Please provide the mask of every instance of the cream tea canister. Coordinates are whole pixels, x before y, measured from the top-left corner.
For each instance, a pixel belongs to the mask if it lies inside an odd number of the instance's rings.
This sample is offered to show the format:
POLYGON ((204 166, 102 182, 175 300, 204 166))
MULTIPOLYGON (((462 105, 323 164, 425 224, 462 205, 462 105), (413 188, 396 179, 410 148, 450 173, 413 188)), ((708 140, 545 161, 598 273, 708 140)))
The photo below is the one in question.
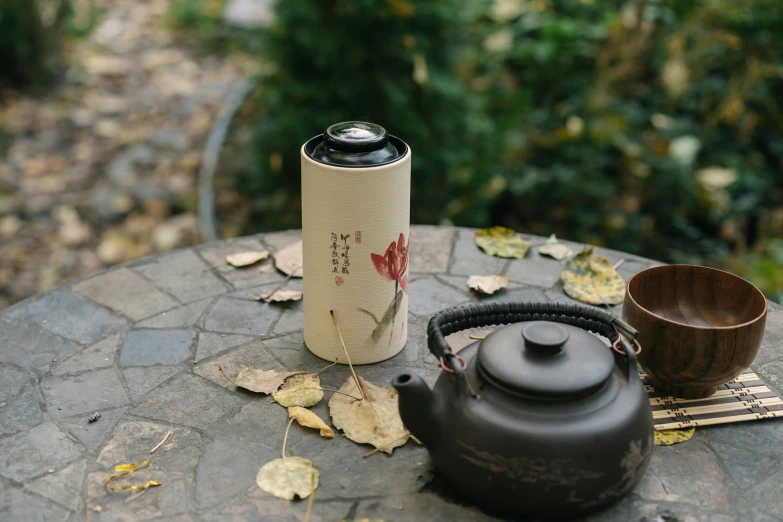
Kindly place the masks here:
POLYGON ((410 178, 411 150, 405 143, 376 124, 352 121, 335 124, 303 145, 301 149, 304 318, 304 343, 315 355, 330 361, 347 362, 331 314, 333 310, 353 364, 377 363, 396 355, 404 347, 407 337, 408 276, 410 212, 410 178))

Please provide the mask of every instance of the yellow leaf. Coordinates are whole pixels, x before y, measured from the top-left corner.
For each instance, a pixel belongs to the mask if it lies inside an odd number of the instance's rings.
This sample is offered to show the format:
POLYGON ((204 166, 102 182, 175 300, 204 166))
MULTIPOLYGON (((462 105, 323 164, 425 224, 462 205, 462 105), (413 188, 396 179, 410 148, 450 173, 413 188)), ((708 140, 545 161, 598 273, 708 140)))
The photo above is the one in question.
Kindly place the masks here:
POLYGON ((625 282, 605 257, 595 254, 592 247, 578 254, 568 262, 561 274, 561 279, 563 283, 564 292, 572 298, 585 303, 595 305, 614 305, 623 303, 625 288, 625 282))
POLYGON ((259 471, 256 478, 257 485, 263 490, 276 497, 288 500, 292 500, 296 497, 303 499, 308 497, 318 486, 319 473, 310 460, 301 457, 293 456, 284 458, 276 459, 264 465, 259 471))
POLYGON ((411 2, 407 0, 387 0, 387 4, 392 12, 399 18, 411 18, 414 14, 415 10, 415 6, 411 2))
POLYGON ((553 233, 548 240, 539 249, 539 253, 543 255, 547 255, 557 260, 563 260, 574 254, 569 247, 558 240, 553 233))
POLYGON ((303 291, 291 290, 277 290, 270 294, 254 294, 250 296, 257 300, 268 302, 281 302, 296 301, 301 299, 303 295, 303 291))
POLYGON ((297 406, 288 407, 288 417, 294 419, 302 426, 321 430, 320 431, 320 435, 326 438, 333 438, 334 434, 333 430, 316 414, 308 409, 297 406))
POLYGON ((495 292, 508 286, 509 280, 508 276, 493 275, 487 276, 473 275, 468 278, 467 284, 469 288, 483 294, 494 294, 495 292))
POLYGON ((275 261, 275 266, 281 271, 287 275, 300 278, 303 277, 303 264, 302 241, 298 241, 276 252, 274 257, 275 261))
POLYGON ((323 397, 323 391, 320 385, 320 378, 315 374, 310 373, 294 375, 287 378, 279 391, 272 394, 273 399, 282 406, 287 407, 296 406, 305 407, 310 407, 316 405, 323 397))
POLYGON ((352 398, 362 396, 352 375, 346 380, 337 393, 333 395, 329 402, 330 413, 335 427, 342 430, 347 438, 358 443, 367 443, 391 455, 394 448, 405 444, 411 436, 404 426, 398 412, 398 395, 395 390, 376 385, 358 376, 366 399, 359 400, 352 398))
POLYGON ((532 244, 518 237, 514 230, 504 227, 497 226, 476 231, 475 236, 475 243, 486 253, 493 256, 508 258, 515 258, 520 259, 524 257, 532 244))
POLYGON ((236 268, 249 266, 268 258, 270 254, 266 249, 262 251, 246 251, 233 254, 226 257, 226 262, 236 268))
POLYGON ((671 430, 655 431, 654 436, 654 444, 657 446, 667 446, 684 442, 692 438, 695 433, 695 428, 689 428, 685 429, 675 429, 671 430))
POLYGON ((305 372, 278 372, 261 370, 245 366, 240 371, 232 383, 239 387, 258 393, 270 394, 275 392, 283 385, 287 378, 305 372))

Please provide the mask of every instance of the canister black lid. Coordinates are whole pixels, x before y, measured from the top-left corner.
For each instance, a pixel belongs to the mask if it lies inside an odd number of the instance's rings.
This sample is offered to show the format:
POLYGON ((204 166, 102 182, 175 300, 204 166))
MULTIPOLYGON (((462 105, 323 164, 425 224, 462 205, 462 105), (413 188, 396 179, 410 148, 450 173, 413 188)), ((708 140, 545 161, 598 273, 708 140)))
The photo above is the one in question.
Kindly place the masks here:
POLYGON ((336 123, 328 127, 322 136, 318 136, 309 141, 305 146, 305 150, 310 157, 319 162, 336 166, 355 167, 366 167, 377 166, 393 162, 402 157, 407 148, 402 141, 388 134, 385 128, 377 124, 357 121, 336 123))

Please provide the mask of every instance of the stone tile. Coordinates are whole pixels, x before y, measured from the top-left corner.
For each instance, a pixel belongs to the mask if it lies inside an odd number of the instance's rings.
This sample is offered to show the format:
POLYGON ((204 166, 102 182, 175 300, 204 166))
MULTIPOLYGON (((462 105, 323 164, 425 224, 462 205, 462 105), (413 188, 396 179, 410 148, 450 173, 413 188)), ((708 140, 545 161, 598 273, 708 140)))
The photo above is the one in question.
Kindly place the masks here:
POLYGON ((209 267, 193 252, 189 250, 181 250, 173 253, 164 255, 156 258, 148 264, 135 267, 135 270, 154 282, 159 287, 175 297, 183 303, 189 303, 207 297, 218 295, 226 292, 227 288, 212 272, 209 267))
POLYGON ((190 349, 194 342, 196 334, 194 330, 131 330, 125 337, 119 362, 120 366, 149 366, 158 364, 169 365, 174 365, 184 361, 192 355, 190 349))
POLYGON ((0 517, 9 522, 31 522, 35 521, 50 522, 65 521, 71 513, 63 507, 48 502, 35 495, 8 484, 0 483, 0 517))
POLYGON ((57 469, 61 468, 77 459, 83 452, 79 445, 72 441, 50 421, 23 432, 4 439, 0 439, 0 475, 17 482, 25 482, 52 469, 57 469))
POLYGON ((646 500, 683 503, 720 512, 730 512, 738 494, 736 488, 732 487, 717 457, 704 443, 692 440, 686 443, 664 447, 655 447, 650 464, 636 492, 646 500))
POLYGON ((0 364, 0 408, 16 397, 25 386, 33 380, 33 377, 25 371, 19 368, 10 365, 0 364))
POLYGON ((294 302, 276 304, 275 306, 280 310, 282 315, 276 324, 272 333, 276 335, 281 335, 304 330, 303 300, 294 302))
POLYGON ((319 481, 318 494, 324 499, 341 498, 384 497, 416 493, 431 477, 430 459, 425 449, 411 441, 404 446, 395 449, 393 457, 389 458, 385 455, 377 454, 363 460, 363 455, 373 448, 367 445, 358 445, 345 437, 337 435, 331 440, 325 441, 314 431, 302 433, 302 439, 291 449, 292 453, 310 458, 319 470, 342 470, 348 467, 350 471, 329 479, 324 471, 324 480, 319 481), (353 465, 347 463, 361 461, 361 465, 353 465))
POLYGON ((195 326, 201 316, 205 311, 211 302, 211 299, 204 299, 160 314, 137 323, 136 328, 181 328, 195 326))
MULTIPOLYGON (((208 434, 214 438, 227 438, 234 439, 242 444, 247 443, 261 444, 271 449, 282 448, 286 425, 288 421, 287 409, 280 406, 270 397, 256 394, 256 399, 247 404, 232 418, 215 424, 208 430, 208 434), (262 438, 258 437, 259 432, 266 435, 262 438)), ((287 449, 291 449, 302 439, 302 435, 309 429, 292 425, 287 440, 287 449)), ((328 400, 328 393, 321 402, 325 404, 328 400)), ((319 414, 323 413, 323 409, 316 407, 319 414)), ((328 423, 329 419, 328 415, 322 418, 328 423)))
POLYGON ((100 466, 109 469, 119 462, 137 462, 150 458, 150 450, 163 440, 168 432, 172 432, 166 441, 157 449, 152 458, 155 468, 170 471, 190 472, 194 469, 204 449, 204 443, 200 434, 193 429, 180 427, 171 427, 153 422, 133 419, 121 421, 114 431, 113 435, 97 458, 97 462, 100 466))
MULTIPOLYGON (((239 493, 256 487, 255 480, 259 468, 265 463, 280 457, 280 449, 273 449, 258 443, 262 439, 255 437, 253 441, 219 436, 209 445, 196 469, 196 499, 201 509, 212 507, 222 503, 239 493)), ((283 419, 281 426, 286 423, 283 419)))
POLYGON ((267 246, 267 247, 273 254, 278 251, 295 242, 301 240, 301 230, 291 230, 289 231, 284 231, 266 234, 263 235, 263 241, 267 246))
MULTIPOLYGON (((88 475, 86 492, 87 504, 86 514, 88 522, 133 522, 156 519, 171 520, 175 515, 189 511, 193 507, 184 473, 163 471, 153 468, 138 471, 133 474, 134 479, 140 481, 155 480, 163 483, 162 487, 153 487, 133 501, 131 507, 125 502, 130 493, 122 494, 106 491, 105 482, 115 472, 95 472, 88 475), (101 512, 96 512, 91 508, 101 505, 101 512)), ((120 478, 116 483, 121 486, 129 481, 120 478)))
POLYGON ((125 405, 128 401, 121 383, 114 369, 109 367, 108 369, 97 370, 76 376, 62 377, 49 377, 42 380, 41 387, 48 406, 48 410, 51 416, 57 418, 67 417, 83 413, 91 413, 95 411, 125 405))
POLYGON ((25 485, 25 488, 53 501, 73 511, 81 511, 83 504, 83 490, 87 474, 88 460, 82 459, 54 473, 45 475, 38 479, 25 485))
POLYGON ((543 288, 550 288, 556 284, 560 279, 560 274, 564 266, 564 262, 558 261, 551 258, 542 256, 535 252, 530 252, 524 259, 514 260, 510 263, 505 273, 512 281, 523 284, 543 288))
MULTIPOLYGON (((305 520, 307 501, 289 501, 273 497, 256 487, 250 487, 248 494, 241 494, 231 501, 219 504, 202 513, 206 520, 213 522, 262 521, 300 521, 305 520)), ((311 522, 329 522, 355 519, 349 515, 356 502, 336 500, 314 504, 311 522)))
POLYGON ((783 428, 780 421, 776 419, 751 422, 730 424, 717 426, 709 430, 712 440, 726 442, 741 448, 748 448, 762 455, 774 458, 783 461, 783 428))
POLYGON ((176 373, 182 370, 180 367, 155 366, 155 367, 122 368, 122 372, 133 402, 137 400, 176 373))
POLYGON ((238 410, 244 402, 239 396, 225 392, 221 394, 220 390, 201 378, 186 374, 182 374, 163 384, 147 395, 146 400, 130 412, 139 416, 202 429, 207 428, 223 416, 230 414, 238 410))
POLYGON ((303 332, 297 332, 291 334, 263 341, 263 345, 277 360, 281 361, 286 368, 292 371, 302 370, 303 371, 315 372, 324 367, 328 363, 311 353, 304 343, 303 338, 303 332))
POLYGON ((467 276, 477 274, 491 274, 495 272, 497 262, 496 258, 483 253, 475 244, 475 231, 468 229, 457 229, 457 239, 455 243, 451 264, 448 273, 454 275, 462 275, 467 276))
POLYGON ((178 303, 172 298, 156 289, 143 278, 126 268, 117 268, 80 282, 72 286, 73 291, 136 320, 139 320, 176 307, 178 303))
POLYGON ((421 316, 430 316, 439 311, 459 304, 468 302, 469 298, 450 287, 438 281, 429 279, 419 279, 409 284, 409 297, 408 308, 411 313, 421 316))
POLYGON ((244 365, 260 369, 282 371, 286 369, 265 350, 264 345, 261 341, 255 341, 233 350, 215 359, 203 363, 199 362, 194 369, 194 373, 211 381, 216 384, 232 391, 236 389, 219 371, 220 366, 228 376, 233 378, 244 365))
POLYGON ((109 433, 121 418, 126 409, 124 407, 101 411, 101 416, 97 421, 90 423, 89 420, 91 413, 84 414, 66 419, 61 423, 62 427, 67 430, 83 444, 90 449, 95 449, 99 447, 109 433))
POLYGON ((200 361, 218 354, 229 349, 254 341, 254 337, 231 334, 222 334, 207 332, 202 332, 199 336, 196 354, 196 360, 200 361))
POLYGON ((8 323, 0 321, 0 362, 5 362, 28 368, 46 369, 52 361, 68 357, 82 348, 75 343, 57 338, 44 332, 36 326, 17 321, 8 323))
POLYGON ((1 403, 0 408, 0 435, 8 435, 37 425, 43 422, 43 413, 40 406, 39 397, 34 385, 31 383, 25 386, 19 395, 1 403))
POLYGON ((222 332, 252 335, 264 335, 277 318, 280 312, 278 308, 267 303, 230 298, 220 298, 205 318, 205 329, 214 332, 222 332))
POLYGON ((783 360, 766 363, 756 367, 756 372, 765 382, 768 386, 779 394, 783 394, 783 360))
POLYGON ((752 367, 757 368, 770 362, 780 360, 783 355, 783 332, 777 332, 775 326, 770 322, 768 317, 764 338, 763 337, 759 351, 753 362, 752 367))
POLYGON ((722 513, 711 510, 707 511, 703 508, 698 508, 680 504, 638 502, 634 507, 628 519, 641 522, 664 522, 668 521, 679 522, 748 522, 746 518, 738 519, 735 515, 728 511, 722 513))
POLYGON ((59 336, 84 344, 92 343, 125 327, 127 323, 125 319, 116 315, 105 308, 83 298, 76 296, 64 288, 57 288, 33 300, 29 300, 13 307, 8 314, 11 317, 25 320, 59 336))
MULTIPOLYGON (((777 515, 783 515, 783 497, 780 496, 783 491, 783 471, 779 471, 757 486, 744 493, 745 498, 755 507, 762 512, 777 515)), ((780 465, 777 470, 781 470, 780 465)))
POLYGON ((384 498, 360 500, 354 509, 353 505, 350 512, 355 512, 356 516, 370 519, 391 520, 398 522, 416 522, 424 520, 435 522, 459 521, 464 522, 488 522, 502 520, 484 512, 479 507, 463 505, 459 503, 450 502, 439 495, 425 492, 411 495, 389 496, 384 498))
POLYGON ((237 289, 243 289, 283 280, 284 275, 275 269, 272 255, 267 259, 249 267, 235 268, 226 263, 226 256, 243 251, 258 251, 266 249, 258 239, 248 238, 243 239, 213 243, 198 248, 201 257, 205 259, 209 265, 215 268, 215 272, 228 281, 237 289))
POLYGON ((98 369, 113 366, 116 352, 119 345, 120 335, 113 335, 103 340, 62 362, 57 365, 52 373, 56 376, 75 374, 90 370, 98 369))
POLYGON ((709 444, 722 461, 727 471, 734 481, 741 489, 745 489, 758 483, 765 479, 769 474, 775 470, 781 469, 781 462, 777 460, 762 456, 750 451, 736 447, 732 445, 714 441, 709 444))
POLYGON ((649 263, 647 263, 635 260, 628 260, 618 267, 617 271, 626 282, 630 280, 633 276, 646 269, 649 267, 649 263))
POLYGON ((442 274, 447 272, 455 231, 451 229, 431 226, 413 226, 410 232, 409 272, 414 273, 431 273, 442 274))

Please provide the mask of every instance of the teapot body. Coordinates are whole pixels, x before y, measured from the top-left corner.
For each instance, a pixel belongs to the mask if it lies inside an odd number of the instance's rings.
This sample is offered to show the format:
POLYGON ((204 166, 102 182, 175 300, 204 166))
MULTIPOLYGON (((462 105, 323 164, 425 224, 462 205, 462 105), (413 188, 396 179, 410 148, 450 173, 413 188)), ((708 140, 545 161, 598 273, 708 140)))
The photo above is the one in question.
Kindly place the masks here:
POLYGON ((424 442, 430 452, 434 466, 455 486, 467 496, 497 510, 549 518, 565 518, 583 515, 603 508, 619 499, 639 482, 651 456, 653 445, 653 422, 648 399, 642 384, 636 375, 620 368, 628 364, 619 353, 612 375, 601 389, 587 397, 568 401, 544 401, 516 396, 489 384, 481 376, 476 360, 479 343, 475 343, 459 352, 466 363, 465 377, 470 387, 478 392, 479 398, 466 398, 452 373, 442 373, 432 391, 436 399, 432 416, 440 419, 440 437, 427 437, 424 442))

